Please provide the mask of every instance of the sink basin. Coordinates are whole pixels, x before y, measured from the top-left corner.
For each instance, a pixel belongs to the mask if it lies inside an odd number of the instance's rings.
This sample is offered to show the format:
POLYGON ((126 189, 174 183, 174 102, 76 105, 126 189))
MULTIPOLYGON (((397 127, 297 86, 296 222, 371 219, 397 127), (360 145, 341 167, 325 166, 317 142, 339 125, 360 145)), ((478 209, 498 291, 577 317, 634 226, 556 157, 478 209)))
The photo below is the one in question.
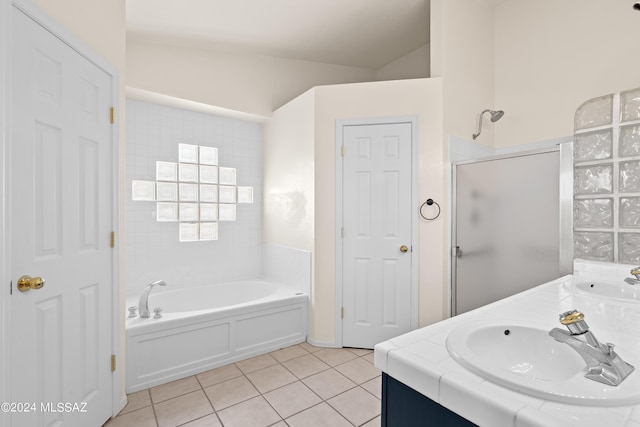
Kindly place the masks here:
POLYGON ((572 281, 564 285, 565 286, 578 292, 584 294, 592 295, 598 297, 605 297, 613 299, 617 301, 626 302, 633 302, 640 303, 640 285, 631 285, 624 283, 617 284, 598 281, 572 281))
POLYGON ((640 403, 640 374, 634 372, 617 387, 603 384, 585 378, 586 364, 577 352, 567 345, 556 341, 548 335, 548 331, 521 325, 515 325, 499 322, 477 323, 462 325, 452 330, 447 339, 447 349, 454 359, 464 367, 485 379, 518 392, 551 401, 573 404, 593 406, 620 406, 640 403))

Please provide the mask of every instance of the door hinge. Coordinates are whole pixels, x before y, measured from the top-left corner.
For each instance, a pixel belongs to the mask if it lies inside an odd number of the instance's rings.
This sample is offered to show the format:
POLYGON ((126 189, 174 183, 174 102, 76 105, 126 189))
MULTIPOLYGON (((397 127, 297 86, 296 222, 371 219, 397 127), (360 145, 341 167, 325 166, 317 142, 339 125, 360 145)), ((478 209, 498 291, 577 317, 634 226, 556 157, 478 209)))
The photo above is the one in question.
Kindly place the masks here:
POLYGON ((345 148, 343 144, 341 147, 341 156, 344 157, 345 152, 345 148))
POLYGON ((113 124, 115 123, 115 107, 110 107, 110 123, 113 124))
POLYGON ((10 281, 10 295, 12 295, 12 288, 13 290, 12 285, 12 281, 10 281))
POLYGON ((344 307, 341 307, 341 319, 344 319, 344 307))
POLYGON ((115 247, 115 233, 116 232, 112 231, 110 237, 110 247, 113 248, 115 247))
POLYGON ((116 355, 111 355, 111 371, 114 372, 116 371, 116 355))

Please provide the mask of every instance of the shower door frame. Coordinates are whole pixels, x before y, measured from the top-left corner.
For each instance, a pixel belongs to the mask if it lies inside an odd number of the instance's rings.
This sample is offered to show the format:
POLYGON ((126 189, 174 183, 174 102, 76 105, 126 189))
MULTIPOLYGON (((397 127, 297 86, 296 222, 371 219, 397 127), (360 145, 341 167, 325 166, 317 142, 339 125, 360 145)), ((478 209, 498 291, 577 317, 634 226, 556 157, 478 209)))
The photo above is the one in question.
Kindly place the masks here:
MULTIPOLYGON (((12 394, 10 382, 6 380, 11 374, 12 363, 20 363, 10 359, 12 326, 10 284, 16 272, 11 271, 11 201, 8 194, 13 178, 9 161, 11 131, 11 78, 9 58, 11 53, 12 12, 14 7, 22 12, 111 77, 111 97, 114 110, 118 115, 120 105, 120 80, 119 71, 85 43, 32 2, 27 0, 0 0, 0 70, 0 187, 1 191, 0 224, 0 305, 0 378, 4 379, 0 384, 0 402, 10 402, 12 394)), ((112 287, 110 296, 112 300, 112 335, 109 339, 112 352, 117 361, 116 370, 111 372, 111 408, 112 416, 117 415, 127 403, 126 395, 122 386, 124 361, 121 343, 124 329, 123 316, 120 300, 120 275, 119 260, 121 255, 118 240, 112 249, 112 287)), ((120 177, 119 173, 120 163, 120 125, 117 114, 111 126, 111 169, 112 181, 111 208, 112 228, 116 240, 120 235, 119 217, 120 177)), ((9 425, 10 413, 0 413, 0 426, 9 425)))
POLYGON ((573 223, 572 219, 573 213, 573 142, 558 144, 551 148, 545 148, 495 155, 451 163, 451 237, 450 254, 451 260, 450 264, 449 305, 449 317, 457 314, 456 300, 457 296, 457 236, 457 178, 457 167, 470 164, 555 152, 559 151, 559 261, 560 273, 564 275, 573 273, 573 223))

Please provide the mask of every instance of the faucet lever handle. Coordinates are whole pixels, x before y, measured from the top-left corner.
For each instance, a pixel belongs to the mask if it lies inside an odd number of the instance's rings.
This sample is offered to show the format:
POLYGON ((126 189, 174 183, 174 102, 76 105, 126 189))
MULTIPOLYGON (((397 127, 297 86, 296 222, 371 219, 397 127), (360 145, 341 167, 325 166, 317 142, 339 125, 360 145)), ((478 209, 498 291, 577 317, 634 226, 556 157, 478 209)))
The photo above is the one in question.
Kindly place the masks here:
POLYGON ((636 278, 636 279, 640 280, 640 266, 635 268, 630 271, 630 274, 634 275, 636 278))
POLYGON ((587 323, 584 319, 584 314, 581 312, 574 309, 560 314, 559 320, 561 324, 567 327, 569 331, 572 335, 579 335, 589 331, 589 327, 587 323))
POLYGON ((136 311, 138 307, 136 306, 132 306, 128 307, 128 309, 129 313, 128 318, 133 318, 137 317, 136 311))

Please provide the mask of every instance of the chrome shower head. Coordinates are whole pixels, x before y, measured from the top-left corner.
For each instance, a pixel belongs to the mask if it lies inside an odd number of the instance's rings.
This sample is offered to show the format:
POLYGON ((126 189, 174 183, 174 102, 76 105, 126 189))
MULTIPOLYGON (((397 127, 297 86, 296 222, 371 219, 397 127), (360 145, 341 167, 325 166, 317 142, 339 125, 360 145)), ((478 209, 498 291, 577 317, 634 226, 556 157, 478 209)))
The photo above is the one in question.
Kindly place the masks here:
POLYGON ((504 113, 504 111, 500 110, 496 111, 490 111, 491 116, 490 120, 494 123, 501 119, 503 117, 504 113))
POLYGON ((472 136, 474 141, 479 135, 480 135, 482 127, 482 118, 484 114, 485 113, 489 112, 491 117, 490 116, 490 120, 493 124, 494 123, 501 119, 504 115, 504 111, 502 110, 493 110, 487 109, 483 111, 482 111, 479 117, 478 130, 478 132, 472 136))

